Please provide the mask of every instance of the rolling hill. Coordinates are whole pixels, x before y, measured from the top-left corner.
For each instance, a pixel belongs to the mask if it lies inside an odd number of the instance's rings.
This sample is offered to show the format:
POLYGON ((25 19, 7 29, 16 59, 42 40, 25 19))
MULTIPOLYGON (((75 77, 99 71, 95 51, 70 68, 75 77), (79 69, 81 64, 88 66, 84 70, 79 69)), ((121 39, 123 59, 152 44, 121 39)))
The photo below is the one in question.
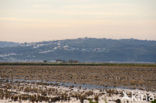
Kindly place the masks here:
POLYGON ((19 62, 24 61, 28 62, 33 61, 41 61, 45 60, 50 61, 54 61, 58 59, 65 60, 77 60, 81 62, 156 62, 156 41, 141 40, 133 39, 118 39, 120 40, 112 39, 108 39, 104 38, 100 39, 94 38, 79 38, 77 39, 70 39, 62 40, 48 41, 38 42, 28 43, 24 43, 4 42, 0 42, 0 62, 19 62))

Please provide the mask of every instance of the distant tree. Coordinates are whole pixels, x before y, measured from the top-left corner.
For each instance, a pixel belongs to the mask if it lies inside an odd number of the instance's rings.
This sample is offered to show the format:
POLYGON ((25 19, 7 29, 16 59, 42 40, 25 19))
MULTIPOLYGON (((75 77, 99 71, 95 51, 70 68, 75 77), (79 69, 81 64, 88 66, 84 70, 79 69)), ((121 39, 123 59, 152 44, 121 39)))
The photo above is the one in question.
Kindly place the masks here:
POLYGON ((47 60, 43 60, 44 63, 47 63, 47 60))
POLYGON ((80 61, 76 60, 68 60, 68 63, 78 63, 80 61))

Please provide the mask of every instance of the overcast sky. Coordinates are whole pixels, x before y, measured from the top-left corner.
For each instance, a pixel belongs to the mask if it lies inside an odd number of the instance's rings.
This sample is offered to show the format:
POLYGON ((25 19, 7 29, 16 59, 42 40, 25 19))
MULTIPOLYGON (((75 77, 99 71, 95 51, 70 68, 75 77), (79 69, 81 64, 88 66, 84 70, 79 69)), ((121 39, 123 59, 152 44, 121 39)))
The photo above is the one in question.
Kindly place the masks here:
POLYGON ((65 39, 83 37, 109 38, 113 38, 117 39, 122 38, 130 38, 145 39, 156 40, 156 0, 0 0, 0 41, 6 41, 29 42, 51 40, 65 39))

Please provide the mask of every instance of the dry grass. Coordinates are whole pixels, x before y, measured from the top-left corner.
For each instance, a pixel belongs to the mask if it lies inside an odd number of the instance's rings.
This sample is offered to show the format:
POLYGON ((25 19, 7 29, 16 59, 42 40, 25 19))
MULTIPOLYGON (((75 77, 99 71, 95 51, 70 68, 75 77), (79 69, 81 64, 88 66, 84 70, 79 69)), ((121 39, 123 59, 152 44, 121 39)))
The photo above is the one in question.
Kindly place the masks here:
POLYGON ((144 87, 148 90, 156 90, 156 75, 155 77, 156 71, 156 67, 152 67, 130 66, 19 66, 2 66, 1 64, 0 69, 0 77, 8 79, 16 79, 37 80, 64 82, 69 82, 83 84, 92 84, 108 86, 123 86, 133 88, 138 88, 143 89, 144 87))

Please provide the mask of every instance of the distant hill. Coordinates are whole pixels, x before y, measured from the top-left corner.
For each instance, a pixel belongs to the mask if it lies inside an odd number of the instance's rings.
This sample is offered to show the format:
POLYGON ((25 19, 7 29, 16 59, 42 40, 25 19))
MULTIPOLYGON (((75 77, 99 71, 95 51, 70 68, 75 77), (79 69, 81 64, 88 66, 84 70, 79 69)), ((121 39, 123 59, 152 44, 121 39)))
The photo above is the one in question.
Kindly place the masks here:
POLYGON ((5 62, 10 61, 10 62, 21 61, 41 61, 45 60, 49 61, 53 61, 57 59, 66 60, 77 60, 83 62, 156 62, 156 41, 139 40, 133 39, 119 39, 121 40, 108 39, 102 38, 104 39, 88 38, 79 38, 77 39, 68 39, 64 40, 48 41, 29 43, 22 43, 20 44, 12 42, 0 42, 0 60, 1 62, 5 62))
POLYGON ((13 47, 21 45, 19 43, 11 42, 0 41, 0 47, 13 47))

